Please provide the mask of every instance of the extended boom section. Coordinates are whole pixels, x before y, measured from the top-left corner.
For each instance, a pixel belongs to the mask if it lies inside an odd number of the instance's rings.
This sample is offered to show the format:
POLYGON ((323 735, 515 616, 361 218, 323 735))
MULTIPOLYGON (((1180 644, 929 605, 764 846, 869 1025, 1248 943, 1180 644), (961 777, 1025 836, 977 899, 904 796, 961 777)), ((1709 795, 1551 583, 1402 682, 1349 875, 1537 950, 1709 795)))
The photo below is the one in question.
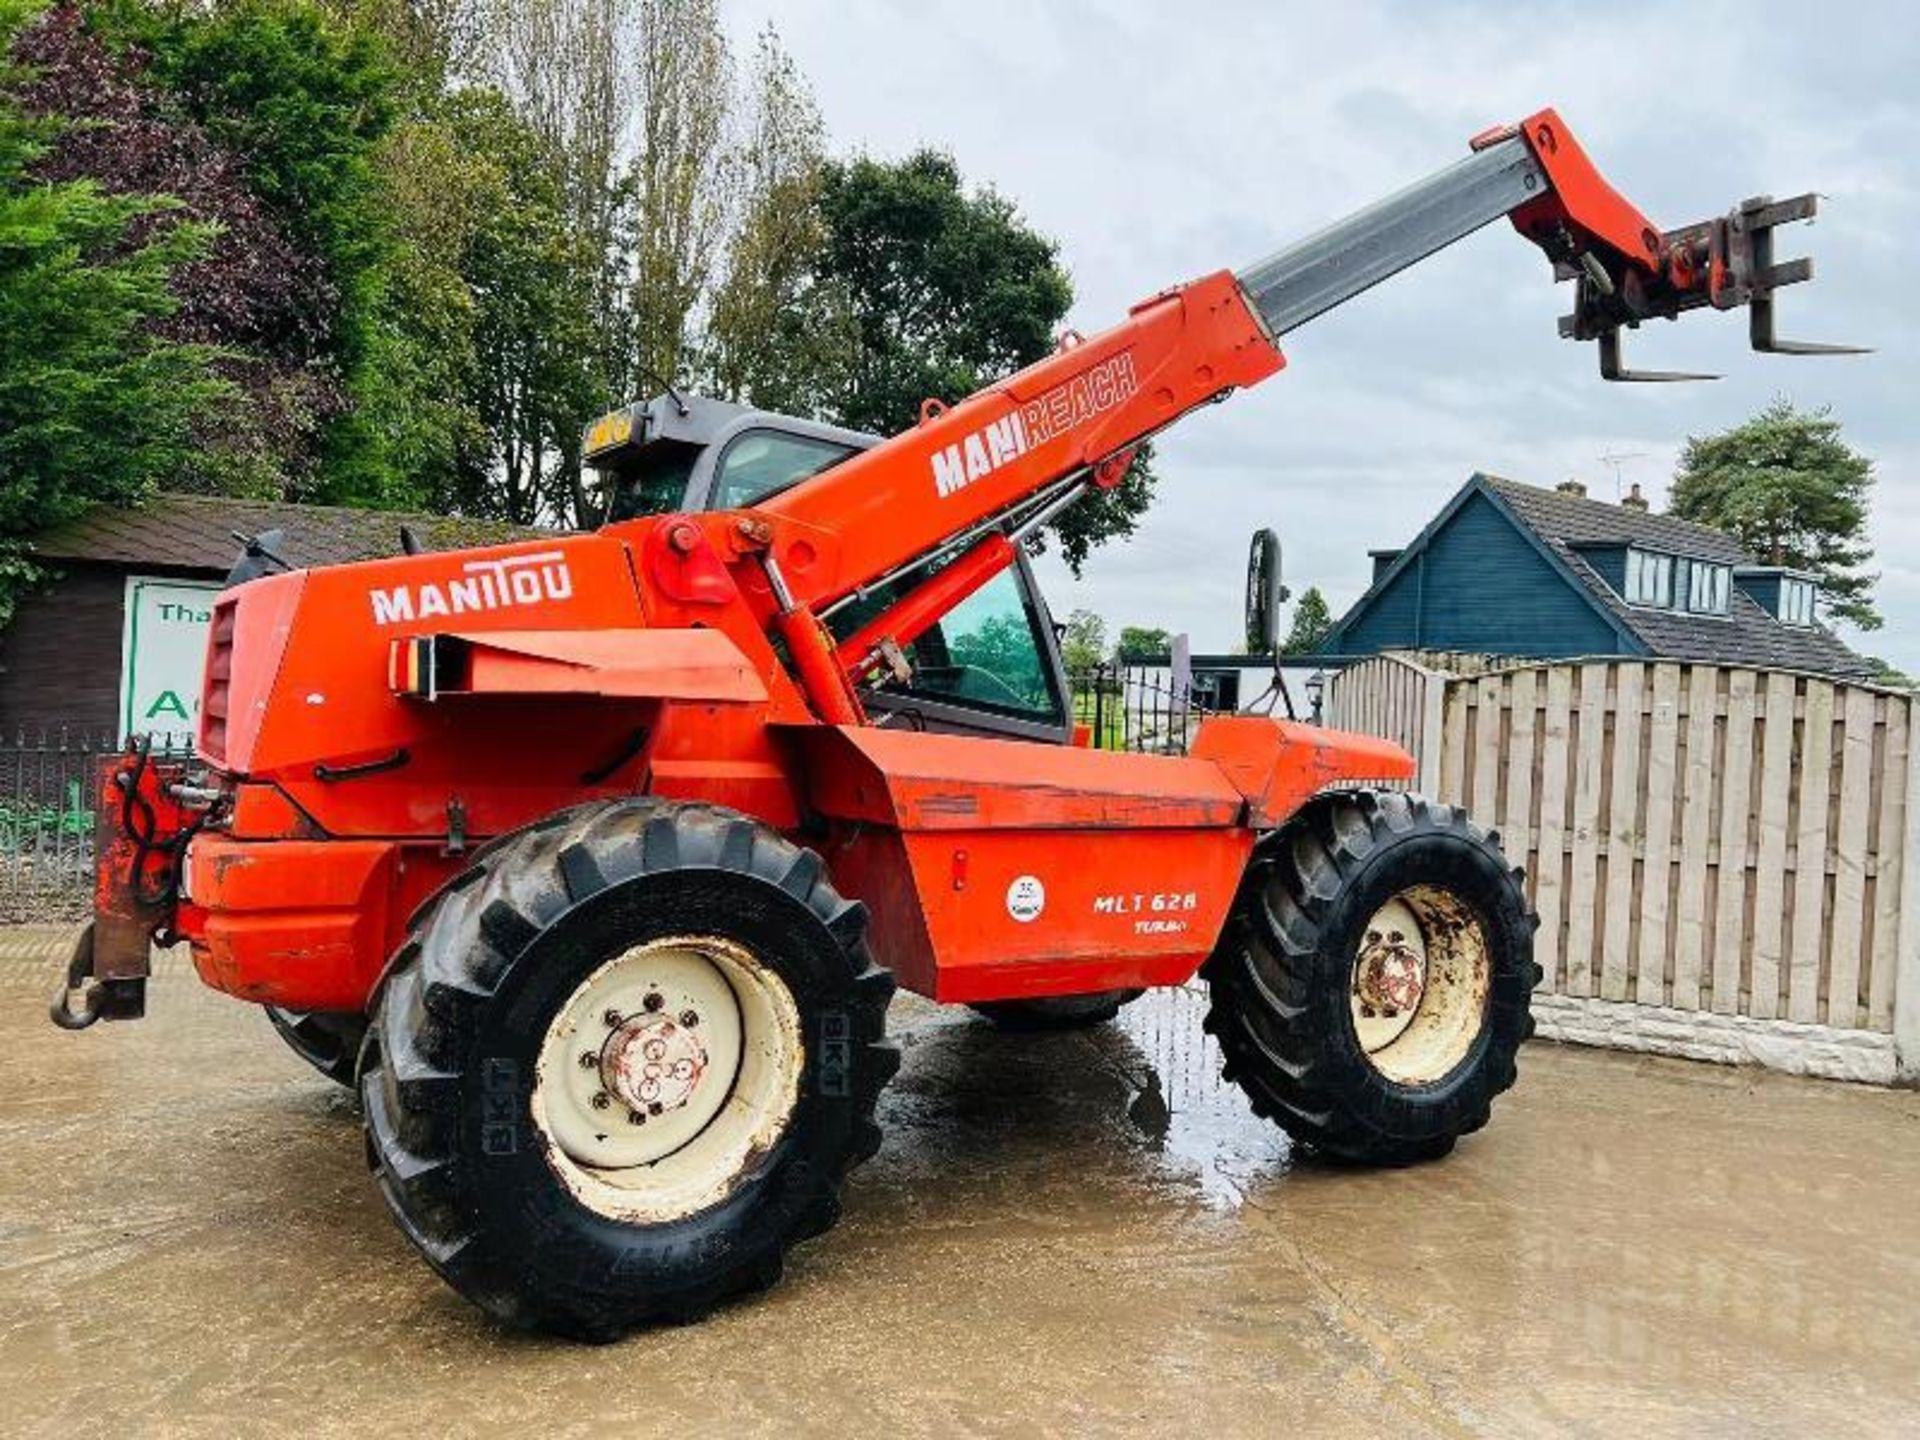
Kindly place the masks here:
MULTIPOLYGON (((1812 277, 1810 260, 1774 261, 1773 229, 1815 214, 1815 197, 1747 201, 1726 216, 1664 232, 1608 184, 1554 110, 1474 138, 1468 157, 1238 272, 1212 275, 1145 300, 1118 326, 1062 350, 951 408, 930 399, 917 427, 763 504, 764 513, 836 535, 835 563, 784 572, 801 607, 827 608, 947 548, 957 550, 989 528, 1009 536, 1026 522, 1019 508, 1057 487, 1065 500, 1119 480, 1134 447, 1190 411, 1284 367, 1276 340, 1502 217, 1546 254, 1558 279, 1576 281, 1574 311, 1559 323, 1563 336, 1599 342, 1601 372, 1609 380, 1707 379, 1713 376, 1630 371, 1622 359, 1621 332, 1651 318, 1675 318, 1691 309, 1752 306, 1754 349, 1789 354, 1857 353, 1850 347, 1784 341, 1774 333, 1774 291, 1812 277)), ((907 599, 898 615, 881 615, 839 659, 857 681, 872 673, 885 653, 939 616, 925 598, 907 599)), ((944 599, 957 604, 1006 561, 975 554, 972 586, 949 576, 944 599)))

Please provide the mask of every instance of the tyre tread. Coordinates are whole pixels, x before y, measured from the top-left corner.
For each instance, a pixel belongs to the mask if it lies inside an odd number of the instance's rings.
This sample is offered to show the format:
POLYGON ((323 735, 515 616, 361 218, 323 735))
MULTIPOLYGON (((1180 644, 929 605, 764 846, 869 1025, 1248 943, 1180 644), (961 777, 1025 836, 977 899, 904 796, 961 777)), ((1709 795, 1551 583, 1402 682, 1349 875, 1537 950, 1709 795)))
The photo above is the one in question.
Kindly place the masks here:
POLYGON ((467 1297, 508 1324, 608 1340, 635 1323, 691 1317, 775 1282, 786 1246, 829 1229, 839 1215, 839 1188, 847 1173, 878 1150, 881 1132, 871 1113, 878 1094, 898 1068, 901 1052, 883 1033, 895 980, 865 949, 866 908, 836 893, 818 856, 739 814, 719 807, 634 797, 568 809, 478 850, 472 867, 485 873, 445 886, 413 916, 411 932, 383 983, 361 1078, 369 1165, 399 1227, 438 1273, 467 1297), (512 965, 568 909, 625 880, 687 868, 713 868, 746 875, 781 889, 808 907, 847 956, 855 1040, 865 1062, 857 1067, 859 1111, 843 1142, 810 1165, 812 1193, 793 1208, 788 1230, 771 1249, 747 1247, 694 1292, 677 1292, 649 1313, 631 1306, 612 1324, 598 1309, 523 1292, 514 1282, 514 1266, 459 1203, 460 1039, 472 1014, 487 1003, 512 965))
MULTIPOLYGON (((1410 836, 1443 833, 1491 853, 1511 888, 1508 900, 1520 908, 1521 932, 1530 937, 1538 922, 1526 905, 1517 874, 1502 857, 1497 834, 1475 826, 1455 807, 1405 793, 1361 791, 1322 795, 1264 843, 1256 855, 1219 945, 1203 968, 1211 998, 1204 1026, 1221 1048, 1224 1076, 1240 1086, 1255 1113, 1321 1153, 1346 1161, 1393 1164, 1433 1158, 1451 1149, 1454 1138, 1486 1125, 1491 1100, 1514 1083, 1517 1070, 1511 1053, 1489 1053, 1481 1064, 1480 1093, 1454 1135, 1413 1139, 1397 1136, 1381 1119, 1379 1092, 1355 1093, 1356 1086, 1336 1082, 1335 1037, 1325 1034, 1312 998, 1322 972, 1321 937, 1334 902, 1377 852, 1410 836)), ((1516 1030, 1516 1043, 1533 1032, 1530 1013, 1516 1030)), ((1528 974, 1539 973, 1527 956, 1528 974)))

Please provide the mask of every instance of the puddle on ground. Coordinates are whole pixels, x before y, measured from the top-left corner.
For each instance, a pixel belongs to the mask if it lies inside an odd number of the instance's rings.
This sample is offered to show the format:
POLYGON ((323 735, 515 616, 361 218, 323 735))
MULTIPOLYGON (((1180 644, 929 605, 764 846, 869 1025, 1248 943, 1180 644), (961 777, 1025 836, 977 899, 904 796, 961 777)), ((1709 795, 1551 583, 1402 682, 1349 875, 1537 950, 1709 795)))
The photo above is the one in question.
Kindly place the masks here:
POLYGON ((901 1077, 883 1099, 881 1117, 891 1151, 902 1146, 949 1154, 999 1138, 997 1149, 1065 1143, 1085 1163, 1112 1163, 1115 1140, 1142 1182, 1194 1190, 1207 1207, 1224 1212, 1239 1208, 1250 1191, 1287 1172, 1292 1146, 1282 1130, 1254 1115, 1239 1089, 1221 1079, 1219 1048, 1201 1027, 1209 999, 1203 982, 1151 991, 1123 1008, 1115 1022, 1069 1031, 1003 1032, 961 1007, 942 1008, 908 997, 897 1004, 891 1026, 908 1053, 901 1077), (999 1133, 1017 1119, 1018 1133, 999 1133))

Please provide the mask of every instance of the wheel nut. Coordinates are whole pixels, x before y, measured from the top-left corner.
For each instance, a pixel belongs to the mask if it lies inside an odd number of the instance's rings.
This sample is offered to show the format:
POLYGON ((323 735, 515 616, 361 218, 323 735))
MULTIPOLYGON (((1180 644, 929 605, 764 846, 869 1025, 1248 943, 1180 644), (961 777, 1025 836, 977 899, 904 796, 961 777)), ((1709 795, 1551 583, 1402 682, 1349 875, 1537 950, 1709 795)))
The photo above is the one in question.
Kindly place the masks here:
POLYGON ((598 1055, 593 1052, 583 1052, 579 1057, 580 1069, 591 1070, 597 1068, 599 1061, 598 1055))
POLYGON ((664 1108, 662 1103, 658 1101, 648 1103, 647 1113, 656 1116, 662 1113, 664 1108))
POLYGON ((691 1028, 698 1025, 699 1019, 697 1012, 690 1008, 681 1013, 679 1018, 682 1025, 691 1028))
POLYGON ((629 1111, 627 1118, 629 1124, 635 1126, 644 1125, 648 1118, 645 1113, 637 1111, 629 1111))
POLYGON ((594 1094, 591 1098, 591 1106, 597 1110, 603 1110, 609 1107, 611 1102, 607 1092, 601 1091, 594 1094))
POLYGON ((603 1013, 603 1023, 609 1028, 618 1028, 623 1022, 624 1018, 619 1011, 610 1008, 603 1013))
POLYGON ((649 1012, 657 1012, 664 1006, 664 998, 658 991, 648 992, 643 1001, 643 1008, 649 1012))

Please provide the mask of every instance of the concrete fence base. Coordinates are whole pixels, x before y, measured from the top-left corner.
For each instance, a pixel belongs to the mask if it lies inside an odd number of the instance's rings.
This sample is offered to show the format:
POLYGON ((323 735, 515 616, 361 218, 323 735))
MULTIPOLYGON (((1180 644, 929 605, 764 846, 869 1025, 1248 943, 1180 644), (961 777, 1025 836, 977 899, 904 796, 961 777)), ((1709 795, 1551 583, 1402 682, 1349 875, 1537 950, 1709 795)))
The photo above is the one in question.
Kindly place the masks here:
POLYGON ((1888 1033, 1603 1000, 1538 993, 1532 998, 1538 1036, 1558 1041, 1736 1065, 1755 1064, 1790 1073, 1880 1085, 1894 1084, 1899 1078, 1894 1036, 1888 1033))

